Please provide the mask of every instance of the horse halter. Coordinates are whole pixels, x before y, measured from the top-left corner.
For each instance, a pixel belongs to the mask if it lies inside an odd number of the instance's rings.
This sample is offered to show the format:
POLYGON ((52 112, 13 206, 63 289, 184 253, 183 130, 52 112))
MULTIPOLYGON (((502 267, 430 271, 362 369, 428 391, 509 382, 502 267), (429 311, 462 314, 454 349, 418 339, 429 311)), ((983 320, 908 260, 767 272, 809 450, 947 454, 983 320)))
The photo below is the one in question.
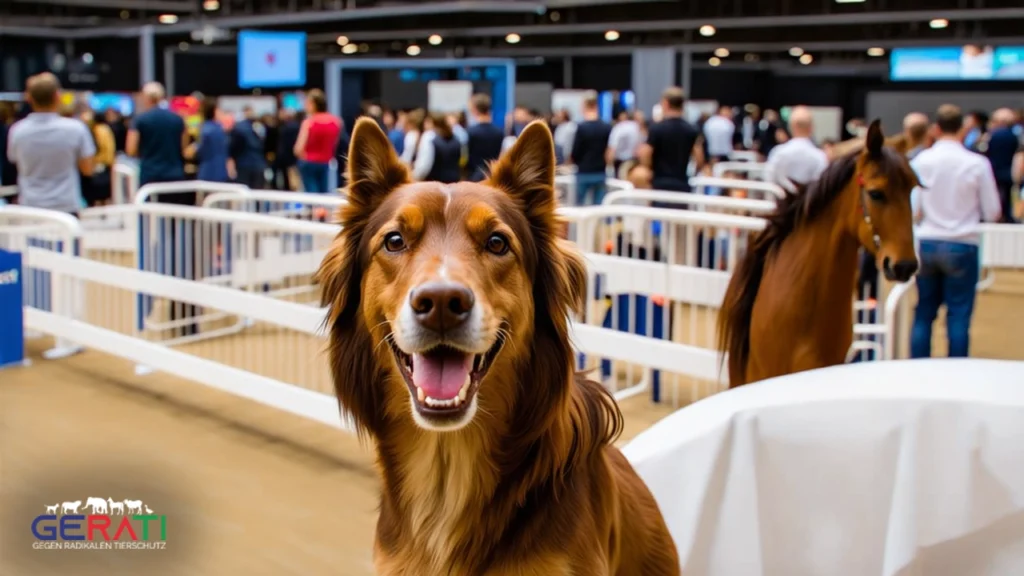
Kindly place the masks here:
POLYGON ((864 176, 858 175, 858 180, 860 200, 860 204, 859 208, 865 223, 868 226, 871 233, 874 246, 876 251, 880 250, 881 244, 881 239, 872 222, 867 206, 865 185, 863 177, 864 176))

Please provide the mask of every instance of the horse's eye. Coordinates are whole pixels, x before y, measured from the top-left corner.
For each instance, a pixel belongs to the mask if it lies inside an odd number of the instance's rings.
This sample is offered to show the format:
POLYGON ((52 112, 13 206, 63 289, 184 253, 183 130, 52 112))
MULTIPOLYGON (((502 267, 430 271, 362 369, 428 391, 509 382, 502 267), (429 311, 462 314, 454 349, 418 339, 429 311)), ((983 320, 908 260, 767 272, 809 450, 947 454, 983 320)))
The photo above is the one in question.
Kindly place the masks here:
POLYGON ((868 193, 869 198, 874 201, 879 202, 884 202, 886 198, 884 193, 880 190, 869 190, 868 193))
POLYGON ((488 251, 496 255, 505 255, 509 250, 509 242, 506 236, 499 233, 495 233, 488 237, 485 247, 488 251))
POLYGON ((384 247, 389 252, 399 252, 405 249, 406 245, 401 234, 397 232, 393 232, 386 235, 384 239, 384 247))

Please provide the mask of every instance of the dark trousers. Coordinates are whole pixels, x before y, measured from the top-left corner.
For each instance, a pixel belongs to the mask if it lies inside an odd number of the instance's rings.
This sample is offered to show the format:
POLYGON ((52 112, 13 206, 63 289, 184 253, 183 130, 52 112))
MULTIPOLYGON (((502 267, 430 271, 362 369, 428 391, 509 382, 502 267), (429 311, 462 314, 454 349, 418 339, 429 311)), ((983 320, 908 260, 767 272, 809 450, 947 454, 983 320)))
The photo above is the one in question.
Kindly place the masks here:
POLYGON ((329 178, 328 179, 330 167, 328 163, 321 163, 305 161, 300 161, 298 166, 302 181, 304 191, 308 193, 324 193, 328 192, 329 178))
MULTIPOLYGON (((195 257, 198 246, 196 247, 195 220, 170 217, 160 217, 155 220, 155 231, 146 226, 140 227, 140 232, 143 236, 142 247, 149 246, 147 235, 157 234, 156 252, 153 256, 154 262, 146 262, 149 251, 143 248, 141 265, 143 269, 156 271, 162 274, 192 280, 198 277, 196 268, 199 261, 195 257)), ((197 201, 197 192, 184 192, 155 195, 151 197, 151 201, 175 205, 195 206, 197 201)), ((170 308, 170 320, 181 320, 196 317, 199 313, 199 307, 192 304, 171 300, 169 304, 170 308)), ((191 335, 198 332, 198 327, 194 324, 186 324, 185 326, 171 330, 171 337, 191 335)), ((144 316, 149 314, 152 308, 152 296, 138 294, 138 305, 142 308, 144 316)), ((177 180, 150 179, 142 184, 177 180)))
POLYGON ((862 250, 858 285, 858 297, 862 297, 870 299, 878 299, 878 279, 879 273, 875 256, 865 250, 862 250))
POLYGON ((264 189, 266 185, 265 170, 263 167, 246 167, 238 166, 237 173, 236 182, 244 185, 252 189, 259 190, 264 189))
POLYGON ((594 205, 600 205, 603 201, 607 189, 606 184, 606 177, 604 173, 578 173, 576 177, 577 204, 581 206, 594 205))
POLYGON ((289 166, 279 163, 275 163, 273 170, 273 177, 272 188, 276 190, 291 190, 289 183, 288 174, 289 166))
MULTIPOLYGON (((172 218, 159 218, 157 228, 159 236, 156 270, 165 275, 194 281, 199 275, 196 269, 202 260, 196 257, 199 248, 196 244, 195 221, 189 219, 172 218)), ((174 321, 191 319, 199 315, 201 309, 193 304, 171 300, 169 304, 169 320, 174 321)), ((192 335, 198 333, 198 326, 193 323, 188 323, 170 330, 170 338, 192 335)))
POLYGON ((1013 186, 1012 182, 997 182, 997 187, 999 194, 1002 211, 1001 222, 1008 223, 1015 223, 1013 212, 1012 190, 1013 186))
POLYGON ((916 278, 918 293, 918 302, 915 312, 911 337, 911 358, 925 358, 931 356, 932 327, 941 305, 946 304, 946 313, 949 357, 967 357, 969 352, 969 333, 980 270, 978 246, 966 243, 922 239, 920 243, 920 260, 921 266, 916 278))

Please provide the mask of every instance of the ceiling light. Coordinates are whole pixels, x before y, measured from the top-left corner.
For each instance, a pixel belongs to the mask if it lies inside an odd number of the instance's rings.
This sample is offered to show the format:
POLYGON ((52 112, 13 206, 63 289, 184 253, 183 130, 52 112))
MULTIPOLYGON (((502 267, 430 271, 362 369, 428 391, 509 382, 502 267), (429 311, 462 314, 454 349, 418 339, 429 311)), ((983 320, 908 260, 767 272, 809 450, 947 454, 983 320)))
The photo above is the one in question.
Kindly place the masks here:
POLYGON ((418 45, 412 44, 407 47, 406 52, 409 56, 416 56, 420 54, 421 50, 418 45))
POLYGON ((428 37, 428 41, 430 44, 436 46, 442 44, 443 38, 438 34, 434 34, 428 37))
POLYGON ((619 39, 620 35, 618 31, 610 30, 605 33, 604 38, 608 41, 615 41, 619 39))
POLYGON ((204 0, 202 5, 204 10, 209 11, 215 11, 220 8, 220 4, 218 0, 204 0))
POLYGON ((178 16, 174 14, 163 14, 159 16, 158 21, 163 24, 175 24, 178 20, 178 16))
POLYGON ((725 48, 718 48, 714 50, 714 55, 720 58, 725 58, 729 56, 730 54, 729 50, 725 48))
POLYGON ((358 51, 362 53, 366 53, 370 50, 370 46, 368 44, 364 43, 360 43, 358 46, 358 51))
POLYGON ((358 45, 349 43, 343 46, 342 51, 343 54, 355 54, 358 50, 358 45))
POLYGON ((721 60, 717 57, 712 56, 708 61, 709 65, 716 67, 720 65, 721 64, 721 60))
POLYGON ((561 16, 559 12, 557 11, 553 11, 549 13, 549 17, 552 22, 556 22, 560 21, 561 16))
POLYGON ((349 42, 349 38, 347 36, 341 35, 339 36, 338 36, 336 41, 339 46, 345 46, 350 43, 349 42))
POLYGON ((868 55, 873 57, 877 57, 884 56, 885 52, 884 48, 878 47, 872 47, 867 50, 868 55))
POLYGON ((94 61, 94 57, 91 53, 85 52, 81 57, 82 61, 86 64, 90 64, 94 61))
POLYGON ((929 24, 930 28, 935 29, 943 29, 947 27, 949 23, 947 19, 941 18, 930 20, 929 24))
POLYGON ((127 10, 122 10, 120 13, 120 18, 124 20, 126 20, 130 18, 130 12, 127 10))
POLYGON ((813 61, 813 57, 809 54, 806 53, 799 57, 799 62, 804 65, 808 65, 812 63, 813 61))
POLYGON ((188 50, 190 46, 188 42, 180 42, 178 46, 179 50, 183 51, 187 51, 188 50))
POLYGON ((793 47, 789 49, 789 55, 794 57, 798 57, 804 54, 804 50, 802 48, 798 47, 793 47))
POLYGON ((507 43, 514 44, 519 43, 521 39, 520 35, 513 33, 509 33, 505 39, 507 43))
POLYGON ((744 59, 747 62, 755 62, 759 60, 759 56, 757 54, 753 53, 749 53, 745 54, 744 59))
POLYGON ((699 28, 699 33, 703 36, 708 37, 713 36, 716 32, 715 27, 710 25, 704 25, 699 28))

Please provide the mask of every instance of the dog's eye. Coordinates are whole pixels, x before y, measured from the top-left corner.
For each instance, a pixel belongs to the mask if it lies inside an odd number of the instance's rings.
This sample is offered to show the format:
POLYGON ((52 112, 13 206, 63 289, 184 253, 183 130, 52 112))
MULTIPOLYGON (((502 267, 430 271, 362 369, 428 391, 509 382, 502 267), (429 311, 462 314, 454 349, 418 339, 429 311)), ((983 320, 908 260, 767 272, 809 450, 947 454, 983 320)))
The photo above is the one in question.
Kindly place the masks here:
POLYGON ((885 194, 880 190, 871 190, 867 192, 870 199, 877 202, 881 202, 885 201, 885 194))
POLYGON ((384 247, 389 252, 399 252, 405 249, 406 245, 401 234, 397 232, 393 232, 386 235, 384 239, 384 247))
POLYGON ((493 254, 498 255, 505 255, 509 250, 509 243, 507 238, 503 234, 497 233, 493 233, 488 239, 486 243, 486 249, 493 254))

